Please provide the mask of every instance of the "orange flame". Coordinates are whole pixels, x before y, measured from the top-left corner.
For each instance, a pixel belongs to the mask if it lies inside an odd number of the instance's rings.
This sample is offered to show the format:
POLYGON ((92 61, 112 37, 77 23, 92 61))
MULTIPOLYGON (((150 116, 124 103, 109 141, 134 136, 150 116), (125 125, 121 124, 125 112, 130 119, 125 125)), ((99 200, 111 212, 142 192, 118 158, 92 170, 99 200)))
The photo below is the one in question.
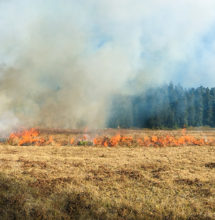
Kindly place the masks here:
POLYGON ((53 137, 51 136, 49 136, 49 141, 48 139, 47 144, 53 144, 54 142, 53 137))
POLYGON ((16 144, 20 146, 29 145, 41 145, 45 143, 45 140, 43 138, 39 137, 39 131, 37 129, 33 128, 30 128, 32 129, 22 131, 20 132, 16 132, 11 134, 9 138, 9 143, 16 144))
POLYGON ((74 143, 75 139, 73 138, 71 138, 70 143, 72 146, 74 143))
MULTIPOLYGON (((131 136, 124 136, 117 134, 111 137, 105 136, 98 136, 93 139, 88 140, 88 135, 83 135, 82 140, 85 144, 86 141, 95 146, 113 147, 118 146, 147 146, 145 147, 152 146, 157 147, 174 146, 197 145, 201 146, 204 145, 211 145, 215 143, 215 140, 211 139, 197 138, 186 133, 186 129, 182 129, 181 136, 174 136, 170 135, 162 136, 163 135, 155 136, 157 135, 140 137, 135 138, 131 136)), ((50 136, 47 138, 40 137, 40 134, 38 130, 34 128, 30 129, 19 132, 12 133, 9 138, 8 142, 9 144, 22 146, 27 145, 43 145, 54 144, 52 143, 58 144, 56 140, 54 142, 53 136, 50 136)), ((73 145, 79 141, 72 137, 69 141, 70 145, 73 145)))

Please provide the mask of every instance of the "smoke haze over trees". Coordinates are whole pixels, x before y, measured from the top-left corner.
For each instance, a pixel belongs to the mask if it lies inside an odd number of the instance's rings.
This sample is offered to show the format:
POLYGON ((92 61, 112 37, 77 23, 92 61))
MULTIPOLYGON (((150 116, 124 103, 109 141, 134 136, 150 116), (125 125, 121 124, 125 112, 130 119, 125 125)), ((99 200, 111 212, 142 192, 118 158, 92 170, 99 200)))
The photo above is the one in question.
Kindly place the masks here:
POLYGON ((201 86, 197 88, 185 89, 181 85, 175 86, 171 83, 171 84, 149 89, 145 92, 137 95, 115 95, 112 102, 111 113, 107 123, 109 127, 118 128, 116 127, 128 128, 132 127, 141 128, 181 128, 189 126, 210 126, 215 127, 215 88, 206 88, 201 86))
MULTIPOLYGON (((121 119, 126 114, 123 125, 127 127, 132 126, 142 127, 147 125, 151 127, 163 124, 168 127, 181 126, 192 121, 199 125, 211 123, 210 118, 205 116, 208 112, 202 112, 202 108, 193 97, 192 91, 188 97, 185 91, 179 87, 172 89, 174 93, 166 99, 170 92, 163 88, 151 90, 149 93, 143 94, 149 87, 157 87, 169 82, 178 83, 187 88, 203 86, 212 87, 215 83, 214 71, 215 67, 215 0, 182 0, 178 1, 166 0, 78 0, 35 0, 0 0, 0 122, 0 133, 6 133, 19 127, 82 128, 86 126, 90 128, 103 128, 107 126, 111 97, 115 97, 113 102, 121 102, 114 107, 117 115, 126 102, 126 108, 120 115, 121 119), (193 103, 188 111, 196 111, 200 114, 187 114, 187 104, 193 103), (154 123, 161 110, 165 116, 154 123), (173 110, 167 112, 164 108, 168 106, 173 110), (131 81, 133 85, 133 91, 128 85, 131 81), (123 94, 121 98, 116 96, 113 94, 123 94)), ((208 101, 201 96, 203 107, 208 101)), ((194 96, 198 96, 202 92, 194 90, 194 96)))

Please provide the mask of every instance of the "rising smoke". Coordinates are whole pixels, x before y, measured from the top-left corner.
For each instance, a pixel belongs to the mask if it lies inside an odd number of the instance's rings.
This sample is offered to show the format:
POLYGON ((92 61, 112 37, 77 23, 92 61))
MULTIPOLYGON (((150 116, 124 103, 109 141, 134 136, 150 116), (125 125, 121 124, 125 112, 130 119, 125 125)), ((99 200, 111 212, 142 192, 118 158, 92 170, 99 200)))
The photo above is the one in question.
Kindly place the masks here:
POLYGON ((73 128, 86 126, 93 127, 105 127, 111 95, 120 92, 136 92, 149 86, 171 81, 180 82, 185 85, 197 85, 201 83, 215 83, 213 75, 213 49, 215 44, 208 35, 215 21, 215 2, 211 0, 188 0, 176 1, 168 0, 164 1, 158 0, 151 1, 141 0, 82 0, 78 1, 72 0, 24 0, 20 1, 12 0, 4 1, 0 0, 0 85, 0 96, 1 100, 0 111, 0 128, 12 128, 16 126, 34 126, 60 128, 73 128), (207 40, 212 47, 208 51, 208 45, 207 40), (206 76, 202 74, 203 69, 206 76))

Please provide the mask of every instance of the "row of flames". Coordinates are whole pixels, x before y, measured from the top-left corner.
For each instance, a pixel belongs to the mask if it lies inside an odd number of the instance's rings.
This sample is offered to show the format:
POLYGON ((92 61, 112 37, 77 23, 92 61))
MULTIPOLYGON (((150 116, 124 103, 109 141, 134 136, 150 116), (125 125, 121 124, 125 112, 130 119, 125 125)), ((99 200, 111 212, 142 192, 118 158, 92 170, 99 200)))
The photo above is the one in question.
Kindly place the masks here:
MULTIPOLYGON (((85 146, 102 146, 106 147, 123 146, 153 146, 157 147, 172 146, 196 145, 202 146, 203 145, 215 145, 215 140, 211 139, 199 138, 186 134, 186 130, 183 128, 181 136, 177 137, 169 135, 163 136, 145 136, 142 138, 134 138, 131 136, 123 136, 119 134, 111 137, 105 136, 98 136, 92 139, 91 139, 86 135, 80 138, 70 138, 67 144, 63 145, 78 146, 76 145, 85 146)), ((41 137, 39 131, 33 128, 32 129, 26 130, 19 132, 13 133, 9 136, 8 143, 11 145, 25 146, 32 145, 40 146, 51 145, 61 145, 51 135, 47 138, 41 137)))

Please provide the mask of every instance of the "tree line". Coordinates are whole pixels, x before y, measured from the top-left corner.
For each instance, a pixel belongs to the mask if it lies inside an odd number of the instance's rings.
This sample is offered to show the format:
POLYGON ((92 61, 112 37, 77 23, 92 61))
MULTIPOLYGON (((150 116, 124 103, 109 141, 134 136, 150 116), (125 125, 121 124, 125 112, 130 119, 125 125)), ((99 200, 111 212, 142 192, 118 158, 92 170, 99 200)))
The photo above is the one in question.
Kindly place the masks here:
POLYGON ((168 85, 164 85, 160 87, 148 89, 148 90, 142 93, 134 95, 113 95, 110 113, 107 123, 108 127, 115 128, 119 127, 124 128, 129 128, 133 127, 140 128, 181 128, 191 126, 208 126, 215 127, 215 88, 206 88, 202 86, 197 88, 186 89, 179 85, 176 86, 171 83, 168 85))

